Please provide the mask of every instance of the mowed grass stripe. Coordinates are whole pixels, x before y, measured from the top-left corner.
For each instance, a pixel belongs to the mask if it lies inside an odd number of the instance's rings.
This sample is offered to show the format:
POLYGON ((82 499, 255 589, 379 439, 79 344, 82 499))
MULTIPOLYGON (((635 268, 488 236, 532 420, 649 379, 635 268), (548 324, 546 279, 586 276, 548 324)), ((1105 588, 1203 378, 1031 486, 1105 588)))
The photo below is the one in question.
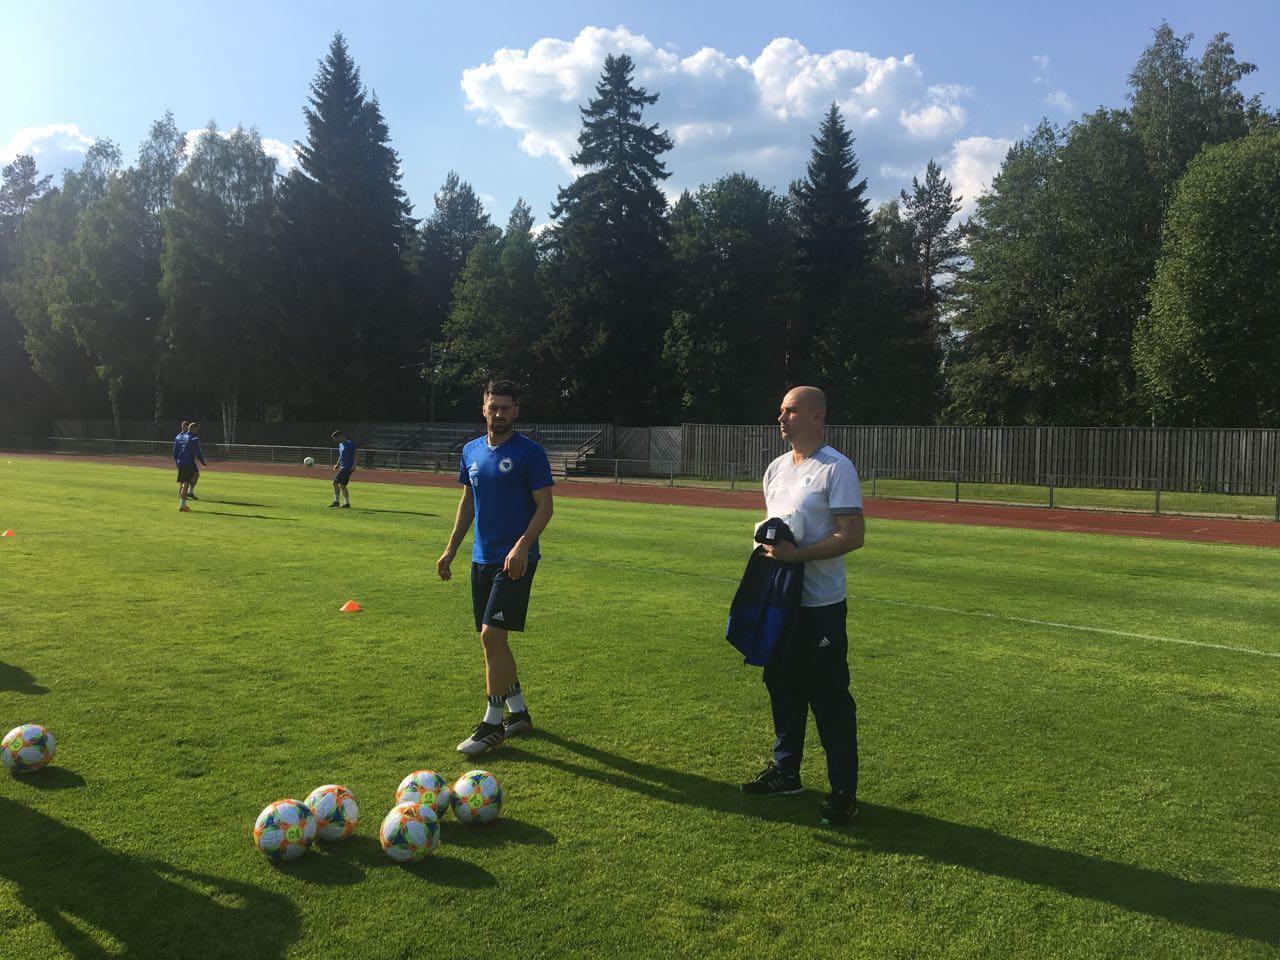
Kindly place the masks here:
POLYGON ((441 585, 433 572, 458 496, 446 489, 354 486, 354 511, 327 511, 328 482, 208 472, 193 514, 178 515, 168 472, 77 463, 0 464, 0 524, 19 533, 0 547, 6 601, 0 607, 0 716, 42 720, 62 736, 60 778, 47 783, 0 780, 0 957, 84 956, 112 950, 167 957, 405 957, 446 948, 533 957, 991 957, 1274 956, 1280 913, 1280 775, 1271 761, 1280 730, 1273 661, 1182 645, 1117 644, 1112 636, 1019 622, 1019 616, 1276 651, 1275 555, 1256 549, 874 521, 867 549, 848 561, 855 594, 850 613, 851 661, 863 735, 864 822, 846 834, 813 827, 823 763, 811 730, 804 798, 769 804, 744 798, 735 786, 767 752, 771 728, 759 671, 746 668, 722 639, 726 608, 749 549, 749 513, 560 500, 535 585, 530 630, 516 646, 540 735, 485 760, 509 788, 508 820, 490 833, 469 833, 448 822, 440 858, 413 872, 390 866, 372 839, 399 777, 420 765, 460 773, 453 745, 479 717, 481 675, 465 579, 441 585), (247 831, 262 804, 336 779, 356 790, 364 820, 351 844, 312 854, 290 870, 274 870, 253 852, 247 831), (346 598, 359 598, 367 614, 337 614, 346 598), (1000 619, 958 615, 929 605, 990 612, 1000 619))

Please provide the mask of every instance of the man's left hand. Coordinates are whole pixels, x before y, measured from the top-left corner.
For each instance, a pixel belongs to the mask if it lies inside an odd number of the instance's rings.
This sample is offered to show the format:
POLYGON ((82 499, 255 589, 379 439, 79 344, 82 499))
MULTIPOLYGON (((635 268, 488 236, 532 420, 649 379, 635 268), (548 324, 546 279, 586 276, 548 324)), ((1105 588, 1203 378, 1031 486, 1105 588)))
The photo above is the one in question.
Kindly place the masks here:
POLYGON ((523 576, 527 568, 528 549, 517 544, 508 554, 504 562, 504 570, 510 580, 518 580, 523 576))
POLYGON ((765 544, 765 555, 782 563, 796 563, 801 562, 798 558, 799 550, 792 542, 781 540, 772 545, 765 544))

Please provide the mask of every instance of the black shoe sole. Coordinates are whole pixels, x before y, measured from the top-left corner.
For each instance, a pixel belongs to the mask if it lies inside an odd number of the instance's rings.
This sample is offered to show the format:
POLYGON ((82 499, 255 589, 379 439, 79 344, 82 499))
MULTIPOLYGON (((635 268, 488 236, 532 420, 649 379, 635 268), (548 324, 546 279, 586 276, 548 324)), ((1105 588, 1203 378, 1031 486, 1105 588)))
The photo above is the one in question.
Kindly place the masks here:
POLYGON ((749 790, 745 784, 741 789, 744 794, 750 796, 792 796, 800 794, 804 792, 803 786, 798 786, 792 789, 759 791, 749 790))

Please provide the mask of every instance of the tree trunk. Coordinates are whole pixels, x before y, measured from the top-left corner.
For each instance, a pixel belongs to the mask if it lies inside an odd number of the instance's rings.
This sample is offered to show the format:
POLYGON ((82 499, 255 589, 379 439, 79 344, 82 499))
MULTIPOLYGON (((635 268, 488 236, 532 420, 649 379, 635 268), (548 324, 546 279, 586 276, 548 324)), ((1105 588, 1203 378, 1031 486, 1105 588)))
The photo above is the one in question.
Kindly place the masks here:
POLYGON ((163 437, 165 430, 162 422, 163 404, 163 382, 158 370, 155 376, 155 387, 154 398, 153 419, 156 429, 158 437, 163 437))

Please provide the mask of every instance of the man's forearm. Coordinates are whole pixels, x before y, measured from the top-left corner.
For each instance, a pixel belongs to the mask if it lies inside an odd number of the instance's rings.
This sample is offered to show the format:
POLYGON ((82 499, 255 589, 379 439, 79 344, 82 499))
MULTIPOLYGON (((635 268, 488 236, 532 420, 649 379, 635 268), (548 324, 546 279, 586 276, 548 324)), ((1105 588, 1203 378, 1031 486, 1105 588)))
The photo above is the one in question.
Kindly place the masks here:
POLYGON ((825 538, 802 548, 798 548, 792 561, 798 563, 815 561, 839 557, 860 548, 863 544, 861 538, 845 531, 838 530, 825 538))
POLYGON ((455 523, 448 542, 447 551, 456 552, 462 540, 465 536, 474 518, 474 506, 465 498, 459 505, 455 519, 455 523))
POLYGON ((539 507, 526 530, 517 542, 527 547, 531 545, 545 530, 550 521, 553 511, 552 506, 539 507))

